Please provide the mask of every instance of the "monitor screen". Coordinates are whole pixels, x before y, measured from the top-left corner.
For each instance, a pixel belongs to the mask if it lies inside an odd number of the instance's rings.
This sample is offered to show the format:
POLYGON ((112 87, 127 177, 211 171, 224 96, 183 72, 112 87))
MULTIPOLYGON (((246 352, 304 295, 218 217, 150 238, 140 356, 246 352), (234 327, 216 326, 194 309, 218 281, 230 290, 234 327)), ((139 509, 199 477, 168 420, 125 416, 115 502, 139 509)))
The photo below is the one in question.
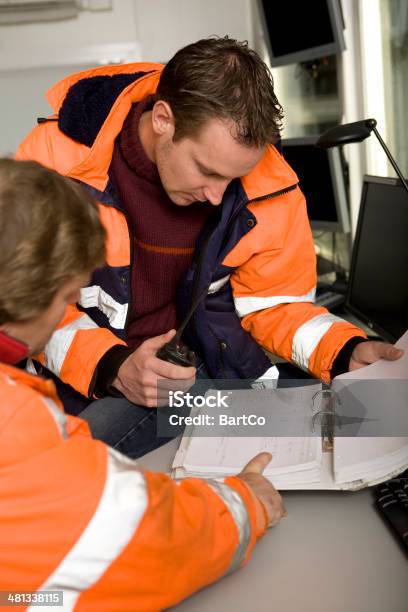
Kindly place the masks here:
POLYGON ((341 52, 345 47, 343 32, 344 25, 339 0, 314 0, 310 2, 300 2, 296 0, 288 0, 278 4, 273 0, 259 0, 260 13, 272 67, 305 61, 341 52))
POLYGON ((296 173, 299 179, 300 187, 306 198, 308 214, 313 229, 322 229, 347 233, 350 227, 345 183, 339 148, 323 149, 315 147, 316 137, 307 137, 303 138, 282 140, 282 153, 286 160, 296 173))
POLYGON ((357 228, 352 258, 346 307, 371 328, 389 341, 395 341, 408 329, 408 195, 398 180, 366 176, 364 180, 357 228))

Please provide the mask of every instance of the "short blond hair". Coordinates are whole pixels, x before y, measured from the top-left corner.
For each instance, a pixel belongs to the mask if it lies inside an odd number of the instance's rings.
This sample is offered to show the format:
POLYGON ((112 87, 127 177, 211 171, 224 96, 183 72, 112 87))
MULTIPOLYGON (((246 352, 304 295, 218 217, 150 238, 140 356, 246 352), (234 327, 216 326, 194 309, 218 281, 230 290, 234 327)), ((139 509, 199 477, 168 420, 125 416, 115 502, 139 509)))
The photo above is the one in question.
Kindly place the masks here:
POLYGON ((80 185, 35 162, 0 159, 0 323, 26 321, 38 315, 49 306, 59 289, 67 282, 79 274, 89 272, 104 261, 105 251, 104 245, 105 233, 100 221, 96 204, 80 185))

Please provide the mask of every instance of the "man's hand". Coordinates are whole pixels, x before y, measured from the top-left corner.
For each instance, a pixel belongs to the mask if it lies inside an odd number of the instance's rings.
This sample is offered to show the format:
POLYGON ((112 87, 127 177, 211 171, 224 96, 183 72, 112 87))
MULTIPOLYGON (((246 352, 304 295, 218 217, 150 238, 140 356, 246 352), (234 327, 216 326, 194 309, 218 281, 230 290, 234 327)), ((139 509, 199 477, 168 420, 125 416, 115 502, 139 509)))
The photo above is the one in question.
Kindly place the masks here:
POLYGON ((379 341, 370 341, 366 342, 362 342, 356 346, 350 358, 349 371, 353 371, 382 359, 391 360, 398 360, 404 353, 404 351, 396 348, 391 344, 379 341))
POLYGON ((112 385, 122 393, 132 403, 148 407, 165 406, 168 402, 168 391, 163 388, 158 397, 158 380, 165 379, 179 381, 176 385, 171 385, 171 390, 179 390, 186 391, 194 384, 196 369, 192 367, 187 367, 171 364, 156 357, 156 352, 176 334, 175 330, 171 330, 165 334, 151 338, 142 343, 122 364, 112 385))
POLYGON ((271 454, 263 451, 252 459, 237 476, 247 484, 255 495, 262 503, 268 515, 269 520, 268 527, 276 525, 282 517, 287 516, 287 512, 283 504, 282 497, 270 482, 262 474, 267 465, 269 464, 272 458, 271 454))

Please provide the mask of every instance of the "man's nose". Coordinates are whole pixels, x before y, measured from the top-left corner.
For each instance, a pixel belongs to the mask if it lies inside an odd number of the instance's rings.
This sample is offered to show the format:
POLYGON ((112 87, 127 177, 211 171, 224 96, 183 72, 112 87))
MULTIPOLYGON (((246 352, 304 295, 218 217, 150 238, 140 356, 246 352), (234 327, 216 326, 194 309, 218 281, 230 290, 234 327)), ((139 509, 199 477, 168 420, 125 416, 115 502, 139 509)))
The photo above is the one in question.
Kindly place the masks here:
POLYGON ((205 188, 204 193, 205 197, 213 206, 217 206, 221 204, 225 190, 226 190, 227 184, 223 183, 222 184, 218 183, 219 184, 214 184, 205 188))

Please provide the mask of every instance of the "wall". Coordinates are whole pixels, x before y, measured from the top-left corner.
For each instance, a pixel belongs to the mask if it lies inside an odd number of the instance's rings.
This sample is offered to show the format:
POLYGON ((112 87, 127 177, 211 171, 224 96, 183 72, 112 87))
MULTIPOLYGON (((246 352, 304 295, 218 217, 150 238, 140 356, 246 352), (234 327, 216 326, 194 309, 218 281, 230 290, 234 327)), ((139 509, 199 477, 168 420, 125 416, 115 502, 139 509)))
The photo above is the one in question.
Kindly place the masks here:
POLYGON ((218 35, 222 36, 227 34, 240 40, 248 40, 252 44, 251 4, 254 0, 135 0, 136 12, 136 21, 144 60, 167 61, 174 53, 178 49, 190 42, 212 35, 218 35))
POLYGON ((71 73, 101 63, 146 60, 167 61, 178 48, 190 42, 213 34, 234 36, 240 39, 251 39, 250 0, 162 0, 113 0, 113 11, 81 12, 78 18, 59 22, 27 24, 15 26, 0 26, 0 141, 0 154, 12 154, 24 136, 35 124, 36 117, 49 114, 49 108, 44 96, 45 91, 56 81, 71 73))
POLYGON ((36 117, 51 113, 43 94, 51 85, 68 74, 97 64, 100 59, 113 59, 119 55, 118 59, 129 61, 140 58, 140 51, 137 44, 136 28, 134 16, 134 0, 115 0, 112 11, 92 12, 81 12, 78 18, 55 22, 0 26, 0 89, 2 93, 0 101, 0 154, 11 154, 25 135, 35 124, 36 117))
POLYGON ((59 63, 63 59, 69 59, 72 54, 76 56, 94 45, 99 45, 137 41, 134 14, 134 0, 114 0, 112 11, 91 12, 87 11, 80 12, 77 18, 59 21, 16 25, 0 26, 0 69, 20 68, 24 69, 34 63, 42 65, 59 63))

